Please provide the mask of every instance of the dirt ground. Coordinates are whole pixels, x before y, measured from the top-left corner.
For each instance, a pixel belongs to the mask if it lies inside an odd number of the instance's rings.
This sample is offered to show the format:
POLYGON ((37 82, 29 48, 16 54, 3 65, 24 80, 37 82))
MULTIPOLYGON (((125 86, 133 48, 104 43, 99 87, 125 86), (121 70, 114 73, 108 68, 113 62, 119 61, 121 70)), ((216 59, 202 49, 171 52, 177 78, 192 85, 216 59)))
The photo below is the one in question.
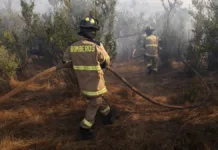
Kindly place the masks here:
MULTIPOLYGON (((103 126, 98 115, 96 119, 95 130, 98 134, 96 139, 89 141, 75 141, 76 136, 81 119, 83 118, 86 104, 82 97, 72 96, 70 92, 66 90, 65 86, 56 79, 46 78, 29 86, 25 91, 10 99, 0 104, 0 150, 87 150, 112 150, 110 149, 119 150, 218 150, 218 90, 217 73, 212 73, 204 78, 212 90, 212 95, 208 102, 203 106, 199 108, 190 110, 173 110, 153 105, 134 93, 125 86, 109 72, 105 72, 106 82, 109 92, 104 98, 112 105, 118 109, 118 118, 115 124, 110 126, 103 126)), ((160 102, 174 104, 185 105, 199 102, 204 99, 204 90, 200 82, 197 77, 188 78, 183 71, 182 63, 174 62, 171 69, 161 69, 157 75, 153 76, 149 76, 144 73, 144 68, 142 64, 134 62, 114 64, 113 68, 126 78, 132 84, 148 96, 160 102)), ((14 80, 10 84, 15 87, 21 82, 14 80)))

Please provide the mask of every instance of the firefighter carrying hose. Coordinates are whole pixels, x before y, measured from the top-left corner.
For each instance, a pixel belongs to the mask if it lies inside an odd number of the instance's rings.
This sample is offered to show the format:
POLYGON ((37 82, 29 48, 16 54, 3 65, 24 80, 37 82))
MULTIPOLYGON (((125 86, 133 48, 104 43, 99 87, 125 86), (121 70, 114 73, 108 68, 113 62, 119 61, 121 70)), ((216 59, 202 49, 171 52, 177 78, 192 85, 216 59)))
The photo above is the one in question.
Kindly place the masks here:
POLYGON ((141 46, 145 49, 144 58, 145 63, 147 66, 147 73, 150 74, 153 72, 157 73, 159 68, 159 56, 158 52, 160 40, 159 37, 155 36, 153 33, 153 31, 156 29, 153 29, 149 26, 147 26, 145 30, 145 35, 144 33, 141 37, 141 46))
POLYGON ((81 39, 73 44, 68 48, 64 54, 63 60, 65 63, 72 60, 73 68, 75 71, 78 81, 80 89, 85 98, 87 102, 87 106, 84 119, 81 121, 80 125, 79 136, 81 140, 87 140, 95 138, 96 134, 91 130, 95 122, 96 113, 99 111, 103 117, 103 122, 105 125, 109 124, 113 124, 116 112, 116 110, 110 107, 103 98, 103 94, 107 93, 107 89, 105 85, 104 74, 102 69, 106 68, 106 66, 110 65, 110 58, 103 45, 99 42, 95 41, 96 33, 100 28, 96 19, 92 17, 87 17, 82 19, 80 23, 80 31, 78 34, 81 39))

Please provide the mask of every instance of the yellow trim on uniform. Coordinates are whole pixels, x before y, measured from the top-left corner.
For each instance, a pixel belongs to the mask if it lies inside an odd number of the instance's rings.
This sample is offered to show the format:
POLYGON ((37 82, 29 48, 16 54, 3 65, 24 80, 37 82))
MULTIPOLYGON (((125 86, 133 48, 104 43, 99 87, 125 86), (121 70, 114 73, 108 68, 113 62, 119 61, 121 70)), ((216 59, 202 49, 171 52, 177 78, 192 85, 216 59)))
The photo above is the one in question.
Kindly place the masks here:
POLYGON ((156 44, 146 44, 146 47, 158 47, 158 45, 156 44))
POLYGON ((153 65, 150 63, 146 65, 148 66, 146 67, 151 67, 153 65))
POLYGON ((106 61, 110 59, 110 56, 106 56, 105 59, 106 61))
POLYGON ((146 39, 152 40, 156 40, 158 38, 156 36, 152 35, 151 36, 147 36, 146 39))
POLYGON ((82 91, 83 93, 84 94, 88 96, 98 96, 103 94, 107 92, 107 90, 108 89, 104 88, 102 90, 94 92, 86 91, 82 91))
POLYGON ((147 67, 151 67, 153 63, 151 59, 147 65, 147 67))
POLYGON ((103 110, 102 109, 101 113, 104 114, 110 111, 110 107, 108 106, 103 110))
POLYGON ((102 62, 99 63, 101 64, 110 59, 110 56, 106 56, 102 62))
POLYGON ((86 119, 82 119, 84 120, 82 121, 84 125, 88 126, 87 127, 91 128, 93 124, 87 120, 86 119))
POLYGON ((77 66, 75 65, 73 66, 74 70, 88 71, 97 71, 101 70, 101 68, 98 64, 98 66, 77 66))
POLYGON ((100 46, 103 47, 103 45, 100 41, 100 46))
POLYGON ((83 52, 95 52, 95 47, 92 45, 82 45, 80 46, 71 46, 70 51, 70 52, 74 53, 83 52))

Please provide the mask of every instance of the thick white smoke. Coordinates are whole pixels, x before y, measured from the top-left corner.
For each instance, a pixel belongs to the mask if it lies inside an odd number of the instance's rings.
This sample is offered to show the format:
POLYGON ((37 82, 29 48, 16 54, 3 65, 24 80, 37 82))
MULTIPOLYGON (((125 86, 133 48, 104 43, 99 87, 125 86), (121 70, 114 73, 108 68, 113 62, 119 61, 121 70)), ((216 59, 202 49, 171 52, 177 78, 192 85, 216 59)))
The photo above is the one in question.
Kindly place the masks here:
MULTIPOLYGON (((39 13, 43 13, 45 12, 49 9, 50 5, 48 1, 46 0, 35 0, 35 6, 36 4, 35 9, 35 11, 39 13)), ((11 0, 12 4, 12 6, 13 10, 17 10, 19 11, 21 9, 20 4, 20 0, 11 0)), ((9 2, 7 1, 9 0, 0 0, 1 1, 0 4, 0 9, 5 8, 5 3, 9 2)), ((25 1, 29 2, 32 0, 27 0, 25 1)))

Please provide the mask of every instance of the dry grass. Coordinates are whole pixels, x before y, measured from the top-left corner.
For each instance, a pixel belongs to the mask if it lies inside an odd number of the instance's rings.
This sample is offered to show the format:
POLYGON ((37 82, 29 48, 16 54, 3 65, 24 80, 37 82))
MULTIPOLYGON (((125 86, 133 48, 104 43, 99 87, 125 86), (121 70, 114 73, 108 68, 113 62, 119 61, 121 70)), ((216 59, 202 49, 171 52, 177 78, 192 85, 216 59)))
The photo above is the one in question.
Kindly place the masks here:
MULTIPOLYGON (((213 90, 213 95, 211 101, 206 106, 193 110, 187 110, 183 111, 177 110, 171 110, 155 106, 149 103, 133 93, 117 81, 112 83, 108 82, 108 88, 110 92, 105 97, 109 103, 118 109, 118 118, 116 124, 109 126, 103 126, 101 122, 101 118, 97 116, 95 129, 98 133, 97 138, 90 141, 76 142, 75 139, 77 133, 79 122, 83 118, 86 105, 83 99, 76 96, 72 97, 71 93, 67 91, 64 85, 58 84, 58 80, 45 78, 38 82, 29 86, 27 90, 5 102, 0 104, 0 150, 79 150, 109 150, 113 149, 139 150, 217 150, 218 146, 218 101, 217 103, 218 87, 213 83, 210 85, 213 90)), ((174 98, 174 103, 185 103, 180 97, 184 98, 184 94, 193 92, 193 89, 197 89, 201 94, 201 87, 196 79, 171 78, 169 82, 165 82, 163 87, 154 85, 160 85, 165 76, 155 78, 149 78, 141 77, 133 78, 129 77, 130 82, 132 83, 150 97, 158 101, 165 103, 170 103, 174 98), (182 94, 181 90, 188 87, 187 91, 182 94), (177 88, 177 83, 181 87, 177 88)), ((197 102, 202 95, 196 93, 196 99, 187 102, 197 102)), ((12 79, 12 83, 16 87, 20 82, 12 79)), ((208 82, 215 80, 216 76, 211 76, 208 80, 208 82)))
POLYGON ((140 66, 143 66, 143 63, 139 62, 128 62, 126 63, 122 63, 113 65, 113 69, 114 68, 120 73, 131 73, 143 71, 143 68, 140 66))

